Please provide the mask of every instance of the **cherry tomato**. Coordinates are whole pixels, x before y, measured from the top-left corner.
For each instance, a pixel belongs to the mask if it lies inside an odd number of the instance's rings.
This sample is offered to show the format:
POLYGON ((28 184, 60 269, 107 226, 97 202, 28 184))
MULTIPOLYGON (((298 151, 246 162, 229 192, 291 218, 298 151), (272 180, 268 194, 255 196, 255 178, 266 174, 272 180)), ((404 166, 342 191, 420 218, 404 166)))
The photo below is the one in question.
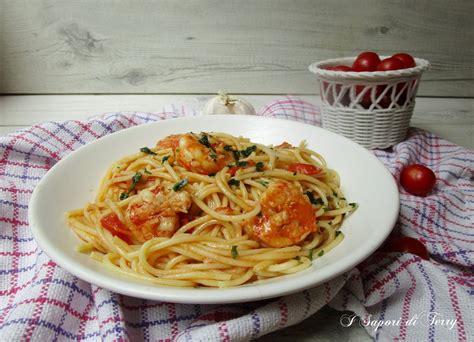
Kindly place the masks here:
POLYGON ((338 65, 334 67, 330 70, 337 71, 341 71, 346 72, 353 71, 351 67, 344 65, 338 65))
POLYGON ((397 70, 405 68, 405 67, 402 61, 396 58, 390 57, 381 61, 377 66, 377 71, 384 71, 397 70))
POLYGON ((311 175, 315 175, 320 173, 321 169, 315 166, 310 164, 298 163, 294 163, 289 165, 288 164, 287 170, 291 172, 302 173, 302 174, 311 175))
POLYGON ((405 167, 402 171, 400 177, 400 182, 404 189, 408 192, 415 195, 421 196, 425 196, 431 192, 436 182, 436 177, 432 170, 423 165, 417 164, 413 164, 405 167))
POLYGON ((364 52, 360 54, 359 55, 353 63, 352 68, 352 70, 357 72, 370 71, 368 72, 374 71, 377 69, 377 65, 380 63, 380 59, 377 53, 373 52, 364 52))
POLYGON ((130 238, 131 234, 127 227, 123 224, 115 213, 111 213, 101 218, 101 223, 104 229, 108 230, 111 234, 118 237, 124 241, 130 244, 131 242, 130 238))
POLYGON ((388 242, 384 249, 389 252, 398 252, 414 254, 422 258, 422 259, 429 260, 429 253, 427 249, 423 243, 418 240, 414 238, 404 236, 404 237, 397 238, 388 242))
POLYGON ((413 57, 410 55, 406 53, 398 53, 392 56, 392 58, 394 58, 398 59, 403 63, 405 68, 411 68, 416 66, 416 63, 413 57))

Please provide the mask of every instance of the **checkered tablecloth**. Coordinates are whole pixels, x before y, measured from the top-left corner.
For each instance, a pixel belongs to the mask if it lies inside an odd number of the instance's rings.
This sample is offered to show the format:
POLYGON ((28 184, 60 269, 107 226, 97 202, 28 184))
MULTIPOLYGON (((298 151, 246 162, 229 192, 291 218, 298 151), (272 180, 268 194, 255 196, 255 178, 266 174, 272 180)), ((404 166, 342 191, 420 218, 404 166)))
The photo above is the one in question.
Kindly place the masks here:
MULTIPOLYGON (((179 116, 196 115, 194 111, 170 106, 155 113, 127 112, 105 114, 85 121, 45 122, 0 138, 0 340, 5 341, 30 340, 40 341, 55 340, 125 340, 199 341, 203 340, 240 341, 249 340, 300 322, 327 304, 336 309, 354 311, 360 318, 360 322, 349 315, 341 316, 341 329, 350 324, 363 324, 374 339, 384 341, 392 340, 449 341, 474 339, 474 279, 473 275, 474 209, 473 171, 474 153, 423 131, 412 128, 406 140, 390 149, 373 151, 397 179, 403 166, 414 162, 428 165, 439 177, 434 192, 427 197, 413 197, 400 188, 401 210, 392 237, 401 234, 417 238, 425 244, 432 254, 428 262, 414 255, 377 252, 355 269, 324 284, 296 294, 261 302, 221 305, 184 305, 145 300, 119 295, 82 281, 56 265, 36 245, 28 224, 27 212, 29 199, 36 184, 57 161, 86 143, 118 130, 145 123, 179 116)), ((319 125, 319 110, 311 104, 289 96, 261 108, 259 115, 277 117, 319 125)))

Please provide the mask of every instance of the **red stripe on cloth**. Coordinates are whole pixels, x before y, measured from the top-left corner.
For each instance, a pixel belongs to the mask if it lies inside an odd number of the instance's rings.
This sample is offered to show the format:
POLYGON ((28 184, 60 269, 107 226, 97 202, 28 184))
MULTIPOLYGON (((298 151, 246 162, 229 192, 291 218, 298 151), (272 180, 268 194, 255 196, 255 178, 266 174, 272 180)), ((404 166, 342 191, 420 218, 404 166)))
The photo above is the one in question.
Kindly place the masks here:
POLYGON ((219 334, 222 342, 229 342, 230 340, 230 339, 226 322, 224 321, 220 322, 219 321, 218 328, 219 334))
POLYGON ((406 340, 407 327, 406 323, 410 317, 411 305, 413 295, 416 289, 417 283, 416 278, 407 267, 407 273, 409 276, 411 281, 411 285, 408 289, 403 301, 402 308, 402 312, 400 328, 399 333, 399 339, 403 341, 406 340))
MULTIPOLYGON (((459 304, 458 298, 457 297, 456 288, 452 278, 448 276, 448 289, 451 302, 453 310, 455 314, 455 317, 457 321, 456 328, 457 326, 458 337, 458 341, 467 341, 467 338, 459 304)), ((472 310, 472 306, 471 309, 469 310, 472 310)))
MULTIPOLYGON (((38 327, 38 322, 42 312, 44 305, 45 301, 40 301, 36 303, 30 322, 24 334, 22 339, 26 341, 30 341, 35 329, 38 327)), ((52 275, 56 267, 56 264, 52 262, 48 262, 45 280, 41 287, 39 297, 45 297, 47 293, 50 283, 52 279, 52 275)))

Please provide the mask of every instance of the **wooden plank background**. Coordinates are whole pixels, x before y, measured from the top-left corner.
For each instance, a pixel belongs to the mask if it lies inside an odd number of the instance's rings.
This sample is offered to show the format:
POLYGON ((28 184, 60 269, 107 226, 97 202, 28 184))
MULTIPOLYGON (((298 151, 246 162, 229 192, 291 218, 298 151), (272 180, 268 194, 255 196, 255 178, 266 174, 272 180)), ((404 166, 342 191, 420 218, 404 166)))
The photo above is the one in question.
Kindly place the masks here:
POLYGON ((317 91, 314 79, 306 68, 311 62, 322 59, 352 55, 364 50, 374 50, 388 55, 403 50, 431 61, 432 69, 424 76, 419 95, 432 96, 474 97, 473 61, 474 57, 474 1, 408 0, 385 1, 377 0, 343 1, 280 0, 238 1, 202 0, 198 1, 68 0, 1 0, 0 5, 0 93, 8 94, 195 93, 215 93, 219 88, 234 93, 273 94, 313 94, 317 91))

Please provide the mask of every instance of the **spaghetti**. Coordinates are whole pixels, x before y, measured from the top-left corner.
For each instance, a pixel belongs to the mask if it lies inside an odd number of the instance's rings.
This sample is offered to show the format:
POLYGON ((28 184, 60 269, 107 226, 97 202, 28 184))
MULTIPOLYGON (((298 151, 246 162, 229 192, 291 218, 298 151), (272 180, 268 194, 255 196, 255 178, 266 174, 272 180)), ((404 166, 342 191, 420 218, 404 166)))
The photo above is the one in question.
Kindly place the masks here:
POLYGON ((252 142, 248 139, 221 133, 188 133, 168 136, 152 148, 144 147, 138 152, 113 163, 101 181, 95 201, 80 209, 66 212, 67 223, 83 242, 78 248, 103 264, 107 268, 135 278, 161 285, 183 287, 207 286, 212 287, 229 287, 301 271, 309 267, 313 259, 320 257, 341 242, 343 235, 339 230, 344 218, 356 209, 356 204, 348 202, 341 191, 338 173, 328 168, 322 156, 306 147, 304 141, 296 147, 285 142, 277 146, 267 146, 252 142))

